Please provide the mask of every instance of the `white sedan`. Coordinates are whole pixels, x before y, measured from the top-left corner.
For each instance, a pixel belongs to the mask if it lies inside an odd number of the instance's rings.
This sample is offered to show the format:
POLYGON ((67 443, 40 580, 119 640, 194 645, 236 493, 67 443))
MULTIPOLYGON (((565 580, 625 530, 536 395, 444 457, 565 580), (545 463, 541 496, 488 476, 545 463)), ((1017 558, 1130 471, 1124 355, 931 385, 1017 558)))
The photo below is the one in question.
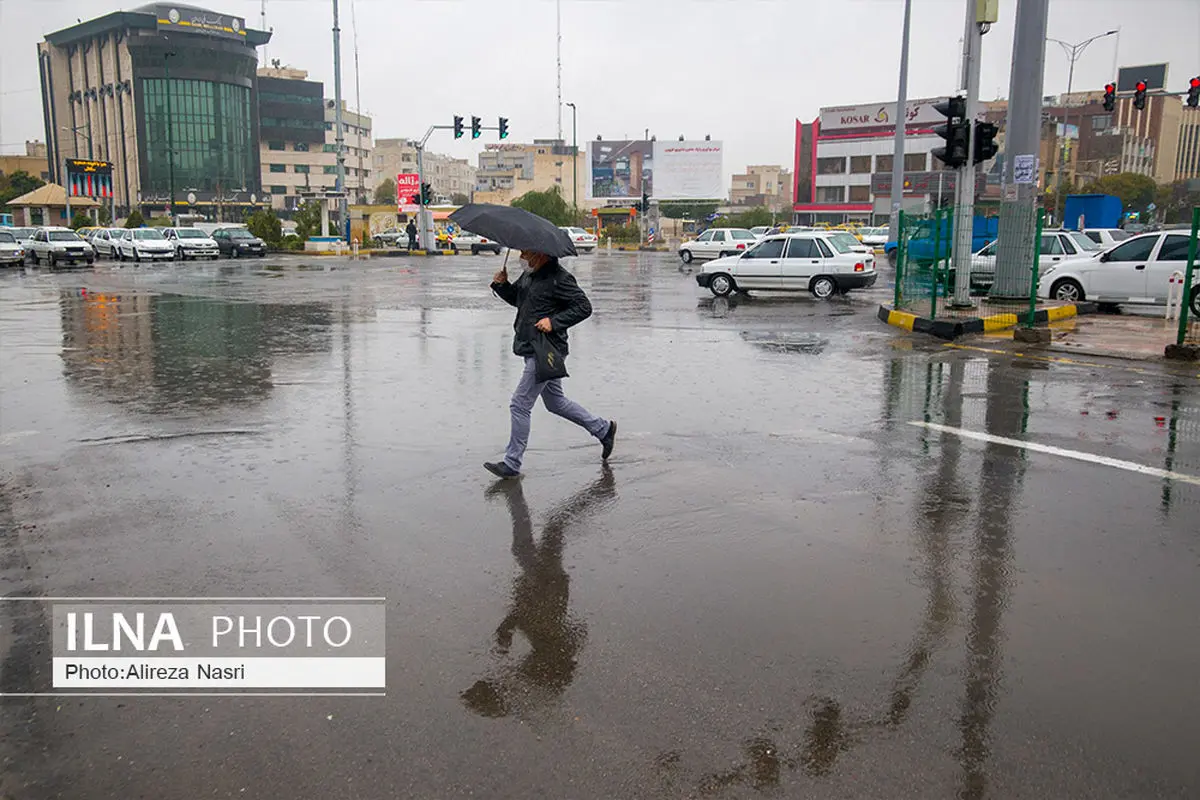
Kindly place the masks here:
POLYGON ((12 264, 19 265, 23 263, 25 259, 25 249, 12 233, 0 227, 0 264, 12 264))
POLYGON ((683 242, 680 246, 679 253, 681 259, 685 264, 690 263, 695 259, 714 259, 737 254, 753 246, 759 239, 751 230, 740 228, 713 228, 705 231, 695 239, 683 242))
POLYGON ((156 228, 140 228, 127 231, 116 243, 118 261, 130 258, 136 261, 149 260, 174 260, 176 252, 174 243, 165 238, 162 232, 156 228))
POLYGON ((579 227, 560 227, 566 233, 575 245, 576 249, 579 253, 591 252, 595 250, 598 244, 598 237, 584 229, 579 227))
MULTIPOLYGON (((1186 233, 1160 232, 1139 235, 1089 258, 1069 260, 1044 272, 1039 280, 1038 295, 1065 302, 1092 301, 1103 304, 1123 304, 1166 305, 1172 278, 1177 271, 1182 277, 1186 272, 1190 236, 1186 233)), ((1200 315, 1200 274, 1193 277, 1193 285, 1187 294, 1193 314, 1200 315)))
POLYGON ((850 236, 822 233, 801 233, 769 235, 739 255, 724 257, 706 263, 696 276, 697 284, 721 298, 735 291, 759 290, 806 291, 820 299, 827 299, 836 294, 873 286, 877 279, 873 255, 861 253, 851 248, 846 241, 850 236))
POLYGON ((481 252, 491 252, 499 256, 502 246, 497 242, 465 230, 459 230, 451 237, 449 248, 455 252, 469 249, 472 254, 477 254, 481 252))
POLYGON ((859 230, 860 241, 865 245, 881 248, 886 245, 888 238, 888 227, 864 227, 859 230))
MULTIPOLYGON (((1103 248, 1083 234, 1075 231, 1053 230, 1043 232, 1039 252, 1039 276, 1063 262, 1081 258, 1085 259, 1100 252, 1103 248)), ((973 287, 989 288, 994 281, 997 250, 998 245, 997 241, 991 241, 972 256, 971 283, 973 287)))

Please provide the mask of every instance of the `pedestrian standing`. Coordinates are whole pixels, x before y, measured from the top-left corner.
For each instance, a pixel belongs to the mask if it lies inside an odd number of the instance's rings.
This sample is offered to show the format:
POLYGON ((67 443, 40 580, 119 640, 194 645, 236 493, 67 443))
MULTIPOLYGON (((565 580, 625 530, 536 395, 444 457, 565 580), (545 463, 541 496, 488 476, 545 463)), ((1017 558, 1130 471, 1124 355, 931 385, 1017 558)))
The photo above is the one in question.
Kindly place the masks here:
POLYGON ((514 283, 510 283, 505 266, 495 274, 491 287, 495 294, 517 309, 514 325, 513 353, 524 359, 524 369, 510 402, 511 424, 510 438, 503 461, 484 463, 485 468, 501 478, 513 478, 519 475, 529 436, 532 409, 538 397, 542 398, 547 410, 584 428, 602 444, 602 459, 608 459, 613 449, 617 428, 616 422, 595 415, 565 396, 559 378, 538 382, 533 340, 535 336, 544 335, 552 346, 564 357, 568 352, 568 329, 588 318, 593 311, 590 302, 572 274, 562 267, 557 258, 538 252, 522 251, 521 258, 528 268, 514 283))
POLYGON ((408 246, 410 251, 416 249, 417 245, 417 227, 411 218, 405 228, 409 244, 408 246))

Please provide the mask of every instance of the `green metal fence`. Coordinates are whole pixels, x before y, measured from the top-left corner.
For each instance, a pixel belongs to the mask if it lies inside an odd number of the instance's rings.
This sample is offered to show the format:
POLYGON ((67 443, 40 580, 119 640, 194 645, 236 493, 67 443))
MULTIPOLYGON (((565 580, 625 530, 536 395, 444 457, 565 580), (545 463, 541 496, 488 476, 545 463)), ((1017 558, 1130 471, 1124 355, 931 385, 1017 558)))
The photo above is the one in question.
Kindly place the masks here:
POLYGON ((954 303, 955 286, 960 277, 952 261, 954 208, 944 208, 925 214, 900 214, 893 307, 931 320, 1003 315, 1011 316, 1010 323, 1032 326, 1036 307, 1039 276, 1038 254, 1045 213, 1040 211, 1030 222, 1028 231, 1019 231, 1018 235, 1029 240, 1032 251, 1029 296, 1020 298, 1002 298, 989 297, 995 257, 981 258, 978 265, 973 255, 961 278, 970 281, 970 305, 959 306, 954 303))
POLYGON ((1183 284, 1183 297, 1180 308, 1177 344, 1200 345, 1200 286, 1195 286, 1198 251, 1200 247, 1200 206, 1193 209, 1188 258, 1183 284))

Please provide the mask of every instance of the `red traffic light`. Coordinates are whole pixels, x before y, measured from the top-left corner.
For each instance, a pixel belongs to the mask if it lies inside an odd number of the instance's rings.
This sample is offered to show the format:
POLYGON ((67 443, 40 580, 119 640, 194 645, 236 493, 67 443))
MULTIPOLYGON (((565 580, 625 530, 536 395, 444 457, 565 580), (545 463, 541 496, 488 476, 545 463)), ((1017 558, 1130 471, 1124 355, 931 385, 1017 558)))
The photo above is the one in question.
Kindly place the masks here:
POLYGON ((1144 92, 1147 88, 1147 84, 1143 81, 1138 81, 1135 87, 1136 91, 1140 92, 1144 92))
POLYGON ((1113 83, 1109 83, 1105 85, 1105 93, 1116 93, 1116 85, 1113 83))
POLYGON ((1195 77, 1190 80, 1190 87, 1193 89, 1200 89, 1200 77, 1195 77))

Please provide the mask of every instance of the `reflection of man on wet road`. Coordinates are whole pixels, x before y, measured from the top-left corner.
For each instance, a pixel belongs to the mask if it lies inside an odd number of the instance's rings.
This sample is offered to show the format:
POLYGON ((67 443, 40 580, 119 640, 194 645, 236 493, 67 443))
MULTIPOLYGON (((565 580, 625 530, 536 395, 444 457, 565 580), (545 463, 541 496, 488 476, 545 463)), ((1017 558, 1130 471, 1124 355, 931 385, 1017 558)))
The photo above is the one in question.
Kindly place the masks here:
POLYGON ((496 630, 496 652, 503 657, 508 657, 516 631, 527 639, 530 649, 518 662, 504 664, 491 679, 478 681, 462 694, 463 702, 479 715, 497 717, 508 715, 513 707, 558 698, 573 680, 578 654, 586 638, 586 627, 569 614, 569 577, 562 563, 566 528, 583 513, 597 509, 616 494, 611 468, 604 464, 601 477, 553 509, 545 526, 540 543, 535 543, 531 516, 520 481, 499 481, 488 491, 488 495, 501 494, 505 497, 513 526, 513 555, 522 569, 513 582, 510 609, 496 630))
POLYGON ((498 296, 517 309, 514 329, 513 352, 524 359, 524 369, 510 403, 511 421, 510 438, 503 461, 484 463, 485 468, 502 479, 519 476, 523 457, 528 441, 532 408, 539 395, 549 411, 582 427, 602 443, 602 459, 607 459, 613 448, 617 428, 616 423, 593 414, 564 395, 560 379, 538 382, 533 337, 544 336, 563 357, 568 354, 568 329, 588 318, 592 312, 592 305, 572 274, 564 269, 556 258, 540 253, 523 251, 520 258, 530 268, 511 284, 504 266, 495 274, 491 287, 498 296))

